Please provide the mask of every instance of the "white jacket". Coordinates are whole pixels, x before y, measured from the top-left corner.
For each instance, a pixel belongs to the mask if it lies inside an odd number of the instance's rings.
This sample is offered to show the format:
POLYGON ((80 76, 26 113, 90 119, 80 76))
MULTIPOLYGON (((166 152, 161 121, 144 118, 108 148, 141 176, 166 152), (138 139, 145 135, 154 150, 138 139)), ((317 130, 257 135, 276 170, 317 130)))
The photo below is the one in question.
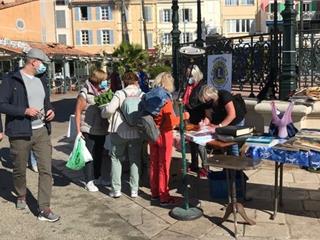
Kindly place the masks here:
POLYGON ((120 108, 123 102, 126 97, 124 91, 126 91, 127 95, 136 95, 140 92, 141 92, 140 88, 136 85, 128 85, 127 87, 121 90, 116 91, 111 101, 105 106, 101 109, 101 117, 104 118, 108 118, 109 122, 108 132, 111 133, 116 133, 122 138, 127 139, 131 139, 140 138, 140 136, 137 128, 129 126, 124 120, 124 118, 120 112, 120 108))

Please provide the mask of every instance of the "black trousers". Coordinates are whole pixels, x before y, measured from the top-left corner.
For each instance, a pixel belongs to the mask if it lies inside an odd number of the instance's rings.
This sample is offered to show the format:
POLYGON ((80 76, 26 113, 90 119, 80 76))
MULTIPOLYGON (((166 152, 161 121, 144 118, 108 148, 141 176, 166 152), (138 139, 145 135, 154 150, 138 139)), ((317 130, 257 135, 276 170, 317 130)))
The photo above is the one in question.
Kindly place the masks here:
POLYGON ((83 133, 84 139, 85 137, 86 146, 92 155, 93 159, 94 160, 87 163, 86 164, 84 170, 86 181, 87 182, 97 179, 101 176, 101 169, 103 154, 105 139, 105 135, 92 135, 87 133, 83 133))

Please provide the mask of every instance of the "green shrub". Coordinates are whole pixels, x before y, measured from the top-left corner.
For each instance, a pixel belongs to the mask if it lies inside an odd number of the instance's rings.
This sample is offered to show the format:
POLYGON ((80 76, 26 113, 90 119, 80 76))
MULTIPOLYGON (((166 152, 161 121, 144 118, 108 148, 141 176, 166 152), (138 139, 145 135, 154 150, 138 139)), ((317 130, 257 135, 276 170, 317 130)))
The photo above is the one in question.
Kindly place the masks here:
POLYGON ((155 66, 151 66, 148 68, 148 72, 150 75, 150 79, 154 79, 156 76, 162 72, 171 72, 171 68, 170 66, 162 65, 157 65, 155 66))

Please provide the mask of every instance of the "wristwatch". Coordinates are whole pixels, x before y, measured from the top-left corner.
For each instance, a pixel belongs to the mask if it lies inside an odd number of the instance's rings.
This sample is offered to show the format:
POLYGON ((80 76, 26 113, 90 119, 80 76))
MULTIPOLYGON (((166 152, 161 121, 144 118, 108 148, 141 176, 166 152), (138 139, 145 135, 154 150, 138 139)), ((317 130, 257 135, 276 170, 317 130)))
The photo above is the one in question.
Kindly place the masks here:
POLYGON ((217 126, 222 127, 223 127, 223 123, 222 125, 221 123, 217 126))

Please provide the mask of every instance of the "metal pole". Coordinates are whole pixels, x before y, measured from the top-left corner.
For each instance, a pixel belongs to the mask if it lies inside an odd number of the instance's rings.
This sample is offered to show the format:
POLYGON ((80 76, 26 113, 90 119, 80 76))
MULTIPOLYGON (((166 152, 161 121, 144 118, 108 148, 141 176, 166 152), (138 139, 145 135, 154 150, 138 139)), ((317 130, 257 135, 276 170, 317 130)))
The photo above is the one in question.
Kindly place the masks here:
POLYGON ((299 89, 301 86, 301 67, 302 63, 303 45, 303 31, 304 27, 303 20, 303 0, 300 0, 300 16, 299 37, 299 58, 298 75, 299 79, 298 83, 299 85, 299 89))
POLYGON ((175 88, 178 89, 179 87, 178 67, 178 59, 177 59, 179 44, 180 46, 180 35, 181 33, 179 29, 179 17, 178 12, 179 8, 178 4, 178 0, 172 0, 172 24, 173 28, 171 32, 172 38, 172 70, 175 83, 175 88))
POLYGON ((280 78, 279 89, 279 98, 282 100, 287 100, 290 95, 295 91, 297 87, 296 76, 296 40, 295 36, 296 30, 296 12, 293 7, 293 0, 285 0, 285 9, 281 13, 283 20, 283 54, 282 69, 282 73, 280 78))
POLYGON ((197 47, 203 47, 204 43, 203 45, 202 34, 202 29, 201 12, 201 0, 197 0, 197 38, 195 42, 197 47))

